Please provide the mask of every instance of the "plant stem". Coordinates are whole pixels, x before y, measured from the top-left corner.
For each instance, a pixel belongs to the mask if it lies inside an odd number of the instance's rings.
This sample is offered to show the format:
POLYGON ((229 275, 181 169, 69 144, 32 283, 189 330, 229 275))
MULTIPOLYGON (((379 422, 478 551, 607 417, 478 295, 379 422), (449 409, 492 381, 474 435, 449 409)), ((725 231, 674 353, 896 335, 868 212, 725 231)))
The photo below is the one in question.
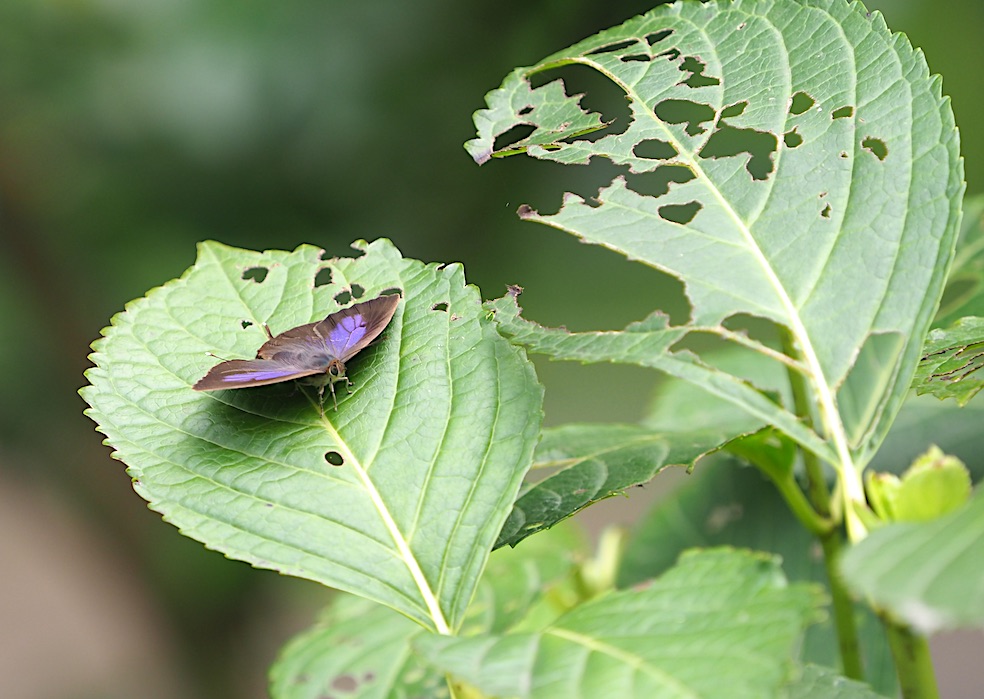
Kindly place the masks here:
POLYGON ((911 628, 900 624, 882 616, 895 664, 903 699, 940 699, 927 639, 913 632, 911 628))
POLYGON ((790 474, 786 477, 773 477, 772 481, 780 492, 790 509, 804 527, 814 535, 821 538, 830 533, 833 527, 831 522, 814 508, 799 486, 794 476, 790 474))
MULTIPOLYGON (((836 527, 832 527, 823 532, 817 532, 824 554, 824 562, 831 599, 834 625, 844 675, 852 679, 863 680, 864 676, 854 605, 837 567, 843 543, 842 531, 836 527)), ((815 454, 801 450, 807 481, 807 494, 815 512, 829 522, 831 518, 831 496, 822 464, 815 454)), ((787 370, 796 414, 812 428, 812 415, 808 381, 798 372, 787 370)), ((782 330, 783 351, 795 357, 795 344, 790 332, 782 330)))
POLYGON ((834 530, 819 537, 824 554, 824 562, 831 598, 834 626, 841 658, 843 674, 849 678, 864 681, 864 676, 854 604, 845 586, 838 569, 843 540, 840 530, 834 530))

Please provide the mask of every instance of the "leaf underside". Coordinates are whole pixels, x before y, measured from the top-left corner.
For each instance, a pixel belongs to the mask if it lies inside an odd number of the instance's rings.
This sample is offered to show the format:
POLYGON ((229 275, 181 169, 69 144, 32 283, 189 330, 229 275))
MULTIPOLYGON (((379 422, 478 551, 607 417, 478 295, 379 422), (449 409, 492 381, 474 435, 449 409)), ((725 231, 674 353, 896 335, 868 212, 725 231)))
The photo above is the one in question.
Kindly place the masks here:
MULTIPOLYGON (((695 383, 757 417, 779 427, 802 446, 835 463, 864 466, 882 440, 907 391, 953 255, 963 188, 962 163, 949 100, 941 96, 939 79, 930 76, 922 53, 886 28, 881 15, 842 0, 721 0, 667 4, 510 74, 474 116, 478 134, 465 147, 477 162, 518 153, 566 164, 588 164, 592 158, 607 159, 622 171, 591 200, 568 193, 558 213, 545 215, 521 206, 521 217, 557 228, 682 279, 692 309, 689 324, 670 328, 656 316, 622 332, 573 334, 525 324, 502 309, 505 332, 529 347, 563 359, 624 362, 646 365, 695 383), (817 434, 755 389, 673 347, 678 339, 692 332, 709 333, 766 356, 803 375, 812 393, 817 434), (581 107, 581 95, 568 96, 551 71, 574 65, 586 67, 611 80, 627 97, 631 116, 620 124, 581 107), (755 340, 728 329, 728 321, 741 314, 769 320, 790 336, 786 356, 775 342, 755 340), (529 135, 508 140, 518 125, 529 135)), ((852 497, 860 497, 860 479, 852 478, 852 497)))

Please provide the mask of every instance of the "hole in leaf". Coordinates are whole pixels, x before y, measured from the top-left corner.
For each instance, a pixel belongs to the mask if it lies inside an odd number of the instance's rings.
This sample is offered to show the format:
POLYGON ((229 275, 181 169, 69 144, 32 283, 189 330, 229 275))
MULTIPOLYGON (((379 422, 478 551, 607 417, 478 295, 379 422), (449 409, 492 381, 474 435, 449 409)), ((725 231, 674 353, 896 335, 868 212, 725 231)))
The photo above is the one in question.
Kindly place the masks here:
POLYGON ((584 55, 599 55, 601 54, 618 52, 636 45, 636 40, 632 39, 619 42, 600 47, 589 52, 584 55))
POLYGON ((877 157, 880 161, 884 161, 888 154, 887 144, 883 140, 871 137, 867 137, 862 142, 862 147, 863 147, 877 157))
POLYGON ((332 273, 330 268, 326 267, 320 269, 316 274, 314 281, 315 288, 331 284, 332 278, 332 273))
POLYGON ((707 131, 700 124, 713 121, 715 114, 714 109, 708 105, 685 100, 668 99, 657 104, 654 110, 655 115, 664 122, 674 124, 687 124, 686 133, 692 137, 707 131))
POLYGON ((806 112, 815 104, 815 100, 806 93, 801 91, 794 94, 789 109, 789 113, 793 115, 800 115, 806 112))
POLYGON ((679 68, 681 72, 687 72, 691 75, 677 83, 693 88, 696 88, 708 86, 719 85, 720 81, 717 77, 704 75, 704 71, 707 65, 692 56, 687 56, 682 62, 679 68))
POLYGON ((666 165, 658 168, 653 172, 649 173, 630 174, 626 176, 627 183, 632 191, 644 196, 660 197, 668 193, 671 183, 683 184, 697 177, 688 167, 681 165, 666 165))
POLYGON ((252 326, 254 324, 250 321, 248 320, 245 320, 241 321, 241 326, 243 329, 247 329, 247 328, 252 326))
POLYGON ((335 677, 331 683, 331 689, 347 694, 354 693, 359 686, 357 679, 353 676, 348 674, 343 674, 335 677))
POLYGON ((847 118, 853 116, 854 112, 854 108, 850 106, 846 106, 840 108, 833 111, 831 115, 832 119, 847 118))
POLYGON ((698 154, 702 158, 730 157, 746 152, 750 157, 746 165, 746 169, 754 180, 765 180, 775 167, 771 156, 777 150, 778 140, 774 134, 750 129, 739 129, 721 123, 698 154))
POLYGON ((672 35, 673 31, 668 29, 666 30, 662 30, 648 34, 644 38, 651 47, 663 41, 667 38, 672 35))
POLYGON ((402 295, 402 289, 396 288, 397 287, 393 287, 385 289, 381 292, 380 296, 397 295, 402 295))
POLYGON ((746 22, 742 22, 736 27, 736 31, 740 31, 744 29, 747 25, 747 23, 746 22))
POLYGON ((505 150, 524 140, 528 137, 536 130, 535 126, 527 124, 517 124, 503 133, 498 135, 494 142, 494 152, 505 150))
POLYGON ((748 101, 742 101, 726 107, 721 111, 720 117, 723 119, 740 116, 745 110, 748 104, 748 101))
POLYGON ((631 109, 624 92, 617 84, 599 72, 585 66, 569 65, 555 71, 562 76, 567 94, 580 96, 580 107, 589 112, 598 112, 600 119, 607 127, 576 137, 580 140, 594 140, 605 136, 624 132, 632 121, 631 109))
POLYGON ((678 49, 672 48, 668 50, 657 54, 657 58, 665 57, 668 61, 674 62, 680 57, 681 53, 678 49))
POLYGON ((533 107, 531 105, 527 105, 518 111, 517 114, 521 116, 527 115, 533 111, 533 107))
POLYGON ((846 159, 849 158, 849 154, 845 151, 841 151, 840 156, 842 159, 846 159))
POLYGON ((352 295, 350 291, 346 290, 338 293, 334 296, 334 300, 341 306, 348 304, 352 299, 352 295))
POLYGON ((829 202, 823 209, 820 214, 823 219, 829 219, 831 214, 832 208, 829 202))
POLYGON ((796 131, 796 127, 794 129, 784 134, 784 143, 787 148, 795 148, 802 144, 803 138, 796 131))
POLYGON ((364 296, 366 290, 361 286, 357 284, 351 284, 351 294, 354 299, 358 299, 364 296))
POLYGON ((749 314, 738 313, 729 317, 721 324, 726 328, 734 332, 742 334, 767 346, 775 348, 780 345, 779 327, 771 321, 749 314))
POLYGON ((242 275, 242 280, 251 280, 257 283, 262 283, 268 275, 269 270, 265 267, 253 267, 245 270, 242 275))
POLYGON ((632 152, 636 156, 642 158, 663 160, 672 158, 677 155, 677 151, 667 142, 657 139, 646 139, 635 145, 632 152))
POLYGON ((628 54, 630 55, 621 56, 620 60, 625 63, 630 62, 650 62, 654 59, 647 54, 628 54))
POLYGON ((441 303, 434 304, 431 308, 432 311, 440 311, 447 312, 448 308, 448 302, 439 302, 441 303))
POLYGON ((326 452, 324 457, 327 463, 331 465, 336 467, 344 465, 344 460, 340 453, 336 451, 330 451, 326 452))
POLYGON ((666 205, 658 209, 659 215, 665 220, 683 225, 690 223, 701 209, 703 205, 696 201, 683 204, 666 205))

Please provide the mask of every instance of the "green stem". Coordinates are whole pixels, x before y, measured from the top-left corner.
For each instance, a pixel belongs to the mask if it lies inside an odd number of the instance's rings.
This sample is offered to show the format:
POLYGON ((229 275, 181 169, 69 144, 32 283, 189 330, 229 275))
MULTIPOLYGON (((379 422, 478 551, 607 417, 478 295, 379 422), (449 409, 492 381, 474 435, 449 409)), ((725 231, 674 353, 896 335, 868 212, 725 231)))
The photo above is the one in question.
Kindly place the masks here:
POLYGON ((901 625, 887 618, 882 617, 895 663, 903 699, 940 699, 927 639, 914 633, 909 627, 901 625))
POLYGON ((864 674, 854 604, 839 572, 838 566, 843 544, 842 533, 838 530, 833 530, 819 537, 824 554, 824 563, 831 595, 834 626, 841 658, 843 674, 848 678, 864 681, 864 674))
MULTIPOLYGON (((801 450, 807 481, 807 494, 812 508, 828 525, 827 531, 817 532, 824 554, 824 563, 832 602, 833 620, 844 675, 852 679, 863 680, 864 676, 854 605, 837 567, 843 544, 842 532, 838 528, 831 526, 831 496, 822 464, 815 454, 801 450)), ((809 386, 807 380, 801 373, 787 369, 796 414, 810 427, 813 422, 809 386)), ((795 344, 790 333, 784 328, 781 333, 784 352, 790 356, 796 356, 795 344)))
POLYGON ((788 477, 773 477, 772 481, 780 492, 790 509, 804 527, 814 535, 820 537, 830 534, 833 528, 830 520, 819 513, 806 497, 791 473, 788 477))
MULTIPOLYGON (((807 491, 811 502, 816 511, 823 516, 829 516, 831 511, 830 504, 830 493, 820 460, 811 452, 801 450, 805 470, 807 477, 807 491)), ((787 373, 793 398, 795 414, 801 418, 806 425, 812 429, 813 423, 809 387, 807 380, 801 373, 787 369, 787 373)), ((782 334, 783 351, 795 357, 795 345, 789 332, 784 330, 782 334)))

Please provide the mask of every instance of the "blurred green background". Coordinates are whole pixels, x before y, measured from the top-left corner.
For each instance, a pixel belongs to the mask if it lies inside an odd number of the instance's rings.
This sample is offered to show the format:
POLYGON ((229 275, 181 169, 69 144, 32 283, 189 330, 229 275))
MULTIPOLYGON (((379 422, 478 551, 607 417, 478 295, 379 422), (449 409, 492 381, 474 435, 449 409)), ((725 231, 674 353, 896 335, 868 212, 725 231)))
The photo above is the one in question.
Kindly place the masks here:
MULTIPOLYGON (((133 494, 121 464, 111 461, 78 399, 89 344, 126 302, 180 274, 194 262, 196 242, 208 238, 251 249, 290 249, 305 241, 342 256, 353 239, 389 237, 408 256, 430 261, 459 261, 487 299, 502 294, 507 283, 521 284, 529 317, 575 329, 618 327, 659 307, 686 316, 678 284, 650 270, 515 217, 521 203, 552 210, 564 189, 591 193, 598 174, 515 158, 477 168, 460 145, 474 134, 470 116, 507 72, 654 6, 657 2, 557 0, 468 3, 434 0, 345 3, 326 0, 2 0, 0 11, 0 358, 6 369, 0 426, 0 542, 7 589, 0 591, 0 695, 25 698, 126 697, 265 697, 265 671, 283 640, 306 625, 325 595, 318 587, 228 561, 177 534, 133 494)), ((984 137, 972 118, 984 110, 979 78, 984 61, 984 4, 977 0, 885 0, 867 3, 926 52, 932 72, 942 73, 961 131, 970 193, 984 186, 984 137)), ((648 373, 615 367, 581 367, 540 362, 537 368, 547 388, 547 422, 637 419, 655 382, 648 373)))

